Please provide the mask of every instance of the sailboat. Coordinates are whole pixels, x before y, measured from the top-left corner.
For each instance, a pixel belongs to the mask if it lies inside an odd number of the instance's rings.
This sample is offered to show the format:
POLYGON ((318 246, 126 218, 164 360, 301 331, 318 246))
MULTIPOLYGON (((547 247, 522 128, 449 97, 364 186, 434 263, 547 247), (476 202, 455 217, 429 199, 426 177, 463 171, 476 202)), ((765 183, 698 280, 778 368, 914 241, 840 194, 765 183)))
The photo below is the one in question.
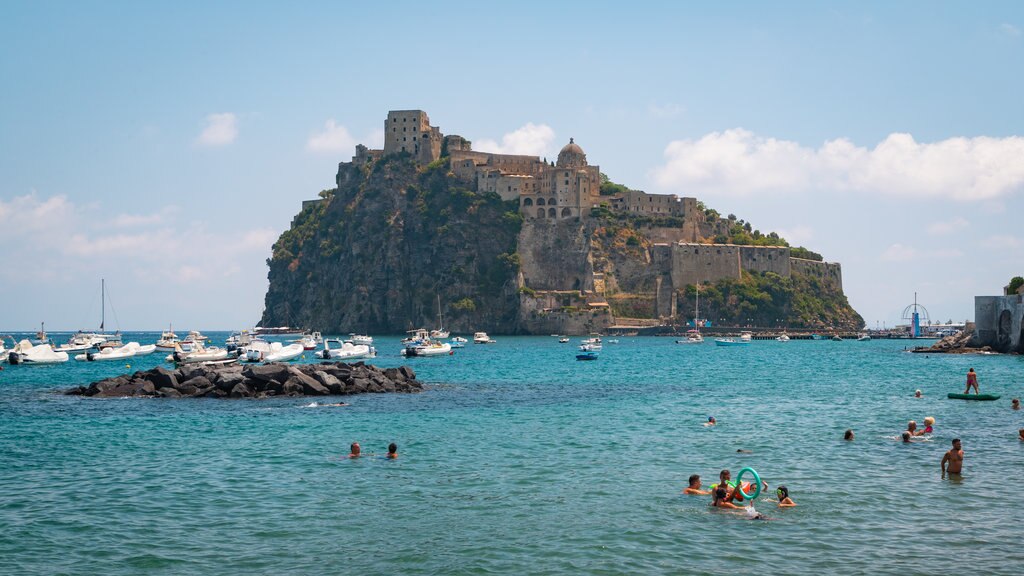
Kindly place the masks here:
POLYGON ((438 309, 438 317, 439 325, 438 329, 431 330, 429 335, 431 339, 447 339, 450 335, 449 331, 443 330, 443 319, 440 300, 440 294, 437 295, 438 309))
POLYGON ((696 284, 696 294, 694 320, 694 329, 688 331, 686 339, 682 340, 676 340, 676 343, 681 344, 700 344, 704 342, 703 336, 700 333, 699 328, 700 324, 699 315, 699 284, 696 284))
POLYGON ((105 279, 101 279, 101 321, 98 332, 84 332, 80 330, 69 338, 68 343, 54 348, 58 352, 65 352, 69 353, 86 352, 93 349, 97 349, 122 346, 120 331, 110 334, 105 332, 105 279))

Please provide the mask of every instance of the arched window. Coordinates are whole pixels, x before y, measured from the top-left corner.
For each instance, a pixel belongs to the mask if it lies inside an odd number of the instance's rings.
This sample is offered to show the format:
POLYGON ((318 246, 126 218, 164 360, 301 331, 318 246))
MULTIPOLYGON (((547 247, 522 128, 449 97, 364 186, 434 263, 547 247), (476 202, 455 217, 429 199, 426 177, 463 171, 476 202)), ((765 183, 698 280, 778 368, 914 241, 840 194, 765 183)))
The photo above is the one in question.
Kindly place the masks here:
POLYGON ((538 198, 536 204, 539 206, 544 206, 545 204, 545 199, 543 198, 538 198))
POLYGON ((561 216, 562 218, 566 218, 571 216, 571 212, 570 208, 566 207, 562 209, 561 216))
POLYGON ((538 208, 537 211, 537 217, 540 218, 544 218, 545 216, 545 209, 543 208, 538 208))
POLYGON ((531 206, 533 205, 533 201, 532 198, 525 198, 523 202, 523 205, 526 206, 531 206))
POLYGON ((549 218, 555 218, 557 217, 557 213, 556 209, 552 207, 553 208, 549 208, 548 213, 549 218))

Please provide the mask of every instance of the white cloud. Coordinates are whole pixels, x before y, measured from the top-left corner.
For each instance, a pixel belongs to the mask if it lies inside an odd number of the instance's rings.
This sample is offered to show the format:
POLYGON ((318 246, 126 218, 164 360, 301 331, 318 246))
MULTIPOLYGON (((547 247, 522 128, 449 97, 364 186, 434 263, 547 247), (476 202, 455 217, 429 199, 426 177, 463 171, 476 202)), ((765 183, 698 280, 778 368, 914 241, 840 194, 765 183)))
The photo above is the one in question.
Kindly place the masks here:
POLYGON ((553 150, 552 146, 555 136, 554 130, 545 124, 536 125, 531 122, 515 130, 502 136, 501 144, 489 139, 478 139, 474 141, 473 148, 478 151, 506 154, 533 155, 539 156, 550 155, 553 150))
POLYGON ((669 143, 664 152, 667 162, 653 171, 652 176, 660 187, 690 195, 711 194, 746 196, 762 193, 776 194, 833 191, 885 194, 918 198, 949 198, 962 201, 989 200, 1024 190, 1024 136, 995 137, 953 138, 933 143, 917 143, 910 134, 893 133, 872 149, 857 146, 845 138, 828 141, 817 149, 805 147, 796 142, 763 137, 740 128, 708 134, 697 140, 679 140, 669 143))
POLYGON ((962 257, 963 253, 961 250, 953 248, 943 248, 931 250, 919 250, 913 247, 897 243, 892 245, 881 254, 880 259, 887 262, 909 262, 917 260, 941 260, 956 259, 962 257))
POLYGON ((1012 249, 1024 247, 1024 240, 1018 237, 1011 235, 993 235, 985 239, 982 243, 983 247, 994 249, 1012 249))
POLYGON ((206 116, 206 125, 196 140, 197 144, 204 146, 220 146, 231 144, 236 139, 238 132, 236 115, 232 113, 217 113, 206 116))
POLYGON ((940 221, 932 223, 928 226, 927 230, 930 235, 937 236, 947 235, 964 229, 969 226, 969 222, 960 216, 950 221, 940 221))
POLYGON ((178 212, 177 206, 166 206, 156 213, 150 214, 120 214, 114 217, 111 223, 112 227, 127 228, 143 226, 153 226, 165 223, 167 219, 178 212))
POLYGON ((648 114, 656 118, 662 119, 673 118, 682 114, 685 110, 685 108, 679 105, 671 103, 660 105, 654 103, 650 103, 647 108, 648 114))
POLYGON ((321 132, 311 135, 307 141, 306 147, 308 151, 317 152, 329 152, 333 153, 346 152, 353 152, 355 147, 358 143, 345 126, 337 125, 334 119, 330 119, 325 122, 324 128, 321 132))
POLYGON ((999 27, 1003 33, 1013 37, 1021 37, 1022 33, 1021 29, 1009 23, 1004 23, 999 27))
POLYGON ((66 226, 67 222, 73 215, 73 207, 64 194, 41 199, 35 191, 26 195, 15 197, 8 201, 0 200, 0 239, 12 240, 30 233, 49 231, 59 231, 66 226))
POLYGON ((781 237, 785 239, 793 246, 806 245, 814 236, 814 231, 810 227, 804 226, 799 226, 789 229, 780 229, 775 232, 781 237))

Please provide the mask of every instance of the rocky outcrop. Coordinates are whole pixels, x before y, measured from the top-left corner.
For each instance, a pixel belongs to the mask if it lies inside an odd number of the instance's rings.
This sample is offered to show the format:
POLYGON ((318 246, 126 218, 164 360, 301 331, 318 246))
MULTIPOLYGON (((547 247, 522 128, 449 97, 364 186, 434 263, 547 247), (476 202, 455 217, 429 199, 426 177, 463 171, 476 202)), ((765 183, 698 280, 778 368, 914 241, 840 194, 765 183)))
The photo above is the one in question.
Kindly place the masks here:
POLYGON ((975 324, 969 322, 960 333, 944 337, 937 341, 932 346, 924 347, 915 347, 912 351, 916 353, 984 354, 990 354, 995 353, 990 346, 977 346, 977 340, 975 336, 975 324))
POLYGON ((68 390, 66 394, 93 397, 124 397, 129 396, 163 398, 263 398, 281 396, 319 396, 370 393, 410 393, 422 391, 423 387, 410 367, 382 369, 359 362, 353 364, 325 362, 318 364, 292 365, 275 363, 250 366, 231 365, 225 366, 184 366, 172 371, 161 367, 110 378, 68 390))

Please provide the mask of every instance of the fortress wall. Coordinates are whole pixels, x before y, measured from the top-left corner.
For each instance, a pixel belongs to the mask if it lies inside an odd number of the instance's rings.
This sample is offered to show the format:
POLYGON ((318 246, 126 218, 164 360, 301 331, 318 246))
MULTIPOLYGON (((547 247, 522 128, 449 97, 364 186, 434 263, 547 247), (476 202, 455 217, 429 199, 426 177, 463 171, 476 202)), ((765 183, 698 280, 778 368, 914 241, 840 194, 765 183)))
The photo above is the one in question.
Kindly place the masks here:
POLYGON ((525 219, 519 238, 520 269, 525 286, 537 290, 593 290, 593 268, 590 258, 590 247, 583 225, 574 219, 566 220, 545 219, 525 219))
POLYGON ((842 278, 841 265, 837 263, 822 262, 811 260, 796 258, 790 258, 790 266, 792 272, 811 276, 815 276, 823 280, 826 284, 830 286, 837 292, 842 293, 842 278))
POLYGON ((975 333, 971 344, 975 346, 990 346, 995 350, 1002 352, 1024 352, 1024 296, 1018 294, 1010 296, 975 296, 975 333))
POLYGON ((740 255, 740 264, 743 270, 762 273, 773 272, 787 279, 790 275, 790 249, 786 247, 777 247, 743 246, 738 248, 740 255))
POLYGON ((723 278, 738 278, 740 273, 740 246, 727 245, 675 244, 671 247, 671 276, 673 289, 680 290, 689 284, 695 284, 701 282, 713 282, 723 278))

